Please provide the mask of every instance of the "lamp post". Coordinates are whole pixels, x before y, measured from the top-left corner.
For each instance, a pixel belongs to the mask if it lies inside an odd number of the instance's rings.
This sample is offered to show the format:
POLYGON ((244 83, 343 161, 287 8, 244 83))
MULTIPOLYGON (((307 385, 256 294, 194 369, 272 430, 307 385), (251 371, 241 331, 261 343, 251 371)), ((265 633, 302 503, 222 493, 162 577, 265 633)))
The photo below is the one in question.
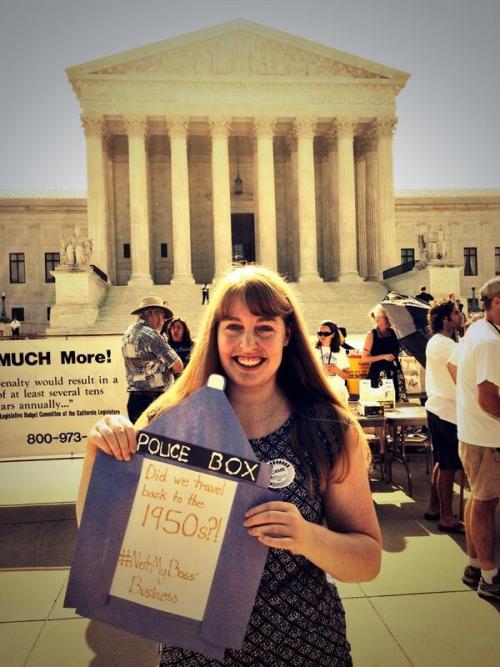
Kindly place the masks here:
POLYGON ((239 167, 239 137, 236 137, 237 153, 237 175, 234 181, 234 195, 241 195, 243 192, 243 184, 242 180, 240 176, 239 167))
POLYGON ((476 290, 476 286, 471 286, 472 297, 468 299, 468 310, 469 314, 480 311, 478 300, 475 295, 476 290))
POLYGON ((4 324, 9 323, 9 319, 6 312, 5 303, 6 295, 3 291, 1 294, 2 304, 0 318, 0 323, 4 324))

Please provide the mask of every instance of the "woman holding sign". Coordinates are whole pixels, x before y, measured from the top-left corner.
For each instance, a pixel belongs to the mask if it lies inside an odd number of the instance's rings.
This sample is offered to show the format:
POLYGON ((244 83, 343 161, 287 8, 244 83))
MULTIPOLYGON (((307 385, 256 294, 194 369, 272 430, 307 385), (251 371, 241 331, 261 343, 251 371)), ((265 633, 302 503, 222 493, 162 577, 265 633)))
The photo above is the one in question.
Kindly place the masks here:
MULTIPOLYGON (((283 498, 250 508, 243 519, 249 534, 270 549, 242 649, 226 651, 223 665, 306 666, 352 665, 343 609, 335 584, 327 581, 326 572, 339 581, 354 582, 373 580, 380 568, 381 536, 370 493, 367 471, 369 456, 363 433, 333 393, 310 344, 292 289, 276 274, 262 267, 246 266, 234 270, 223 279, 209 305, 190 362, 180 380, 143 413, 135 427, 144 429, 153 418, 187 398, 205 385, 210 374, 219 373, 226 377, 226 394, 259 461, 274 463, 271 485, 283 498)), ((120 460, 130 460, 137 447, 134 427, 125 417, 111 415, 98 422, 89 435, 87 454, 78 502, 80 514, 97 448, 120 460)), ((161 666, 219 665, 218 661, 174 646, 160 645, 161 666)))

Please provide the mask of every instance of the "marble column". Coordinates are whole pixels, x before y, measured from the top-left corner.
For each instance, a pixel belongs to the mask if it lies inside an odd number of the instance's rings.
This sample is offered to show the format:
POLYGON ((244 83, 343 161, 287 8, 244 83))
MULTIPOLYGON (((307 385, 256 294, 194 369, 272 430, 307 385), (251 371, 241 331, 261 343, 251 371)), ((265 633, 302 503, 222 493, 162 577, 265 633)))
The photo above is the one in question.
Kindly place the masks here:
POLYGON ((359 281, 359 275, 357 267, 356 209, 355 196, 354 149, 353 143, 354 133, 357 123, 351 119, 338 119, 335 124, 337 135, 338 166, 337 171, 338 195, 338 221, 341 240, 339 254, 340 266, 339 281, 359 281))
POLYGON ((108 204, 107 167, 107 135, 105 123, 103 116, 97 115, 86 115, 81 118, 86 138, 87 154, 87 236, 92 241, 93 247, 91 263, 109 275, 112 265, 110 253, 110 228, 108 204))
POLYGON ((357 233, 358 269, 361 277, 365 278, 367 274, 367 257, 366 234, 366 162, 365 143, 363 137, 357 137, 355 140, 354 152, 355 158, 355 175, 356 197, 356 213, 357 233))
POLYGON ((323 136, 318 139, 317 146, 319 184, 317 201, 316 201, 318 217, 321 224, 318 228, 318 235, 320 242, 318 249, 319 271, 320 275, 324 281, 328 281, 332 280, 332 273, 331 250, 333 244, 331 236, 332 228, 331 214, 332 210, 331 183, 328 140, 323 136))
POLYGON ((254 128, 256 144, 257 170, 258 222, 259 229, 257 235, 258 242, 257 253, 257 261, 268 268, 277 270, 277 240, 276 217, 275 188, 274 159, 273 139, 276 121, 271 118, 261 117, 254 120, 254 128))
POLYGON ((130 116, 124 118, 128 139, 129 159, 129 186, 130 208, 131 252, 132 270, 129 283, 142 283, 146 286, 153 284, 150 266, 150 238, 148 184, 146 149, 147 123, 146 118, 137 116, 130 116))
POLYGON ((377 132, 377 157, 378 179, 378 199, 377 203, 378 217, 378 232, 379 244, 378 248, 379 254, 378 259, 379 263, 378 267, 379 275, 385 270, 400 264, 400 258, 397 251, 396 244, 395 212, 393 174, 393 145, 392 138, 397 122, 395 118, 389 117, 387 118, 377 118, 376 122, 377 132))
POLYGON ((378 280, 378 237, 377 228, 378 214, 377 207, 378 185, 377 152, 377 142, 376 129, 372 126, 365 135, 366 177, 366 244, 367 280, 375 281, 378 280))
POLYGON ((229 157, 228 139, 230 127, 230 118, 213 118, 209 120, 212 145, 212 184, 213 202, 214 248, 215 265, 214 280, 218 280, 232 263, 231 207, 230 192, 229 157))
POLYGON ((190 213, 187 138, 188 130, 188 117, 168 117, 167 126, 170 139, 171 167, 172 224, 173 250, 173 275, 170 283, 192 284, 194 280, 192 275, 191 260, 190 213))
POLYGON ((260 246, 260 229, 259 218, 260 216, 258 203, 259 199, 258 191, 259 191, 258 171, 257 148, 257 142, 253 132, 250 132, 248 138, 249 144, 249 148, 252 158, 252 171, 253 191, 254 213, 254 236, 256 255, 257 259, 257 250, 260 246))
POLYGON ((317 265, 317 244, 316 221, 315 187, 314 152, 313 146, 316 124, 316 119, 305 117, 296 119, 295 126, 297 137, 297 178, 300 257, 299 282, 320 281, 317 265))
POLYGON ((330 219, 330 237, 331 241, 330 250, 331 274, 331 279, 338 279, 339 273, 339 259, 340 237, 338 223, 338 182, 337 175, 338 167, 337 134, 334 126, 326 133, 328 152, 329 171, 331 200, 330 219))
POLYGON ((300 259, 299 250, 298 221, 297 180, 297 142, 294 130, 287 132, 286 141, 289 156, 288 171, 287 170, 288 178, 286 185, 287 199, 287 216, 286 225, 287 233, 288 277, 293 280, 298 280, 300 259))

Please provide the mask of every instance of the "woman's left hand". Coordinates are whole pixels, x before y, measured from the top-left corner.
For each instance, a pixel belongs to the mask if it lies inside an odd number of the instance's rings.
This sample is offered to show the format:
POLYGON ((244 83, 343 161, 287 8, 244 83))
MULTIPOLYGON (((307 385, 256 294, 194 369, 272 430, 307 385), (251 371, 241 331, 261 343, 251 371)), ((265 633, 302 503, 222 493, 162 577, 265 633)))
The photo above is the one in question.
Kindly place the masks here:
POLYGON ((303 555, 307 547, 310 537, 310 524, 301 514, 298 508, 291 503, 280 501, 271 501, 254 507, 246 512, 244 525, 248 530, 248 534, 257 538, 262 544, 270 547, 288 550, 295 554, 303 555))

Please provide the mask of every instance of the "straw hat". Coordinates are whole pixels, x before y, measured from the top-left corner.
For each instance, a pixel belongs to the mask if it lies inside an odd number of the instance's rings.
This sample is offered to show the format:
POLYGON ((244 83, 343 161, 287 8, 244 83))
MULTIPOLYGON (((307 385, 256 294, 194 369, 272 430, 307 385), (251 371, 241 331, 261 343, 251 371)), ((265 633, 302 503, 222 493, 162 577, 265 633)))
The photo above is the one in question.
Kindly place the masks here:
POLYGON ((173 318, 173 312, 167 307, 167 302, 156 296, 148 296, 142 298, 140 302, 138 307, 131 312, 131 314, 139 314, 143 311, 150 308, 159 308, 165 311, 165 316, 167 320, 173 318))

